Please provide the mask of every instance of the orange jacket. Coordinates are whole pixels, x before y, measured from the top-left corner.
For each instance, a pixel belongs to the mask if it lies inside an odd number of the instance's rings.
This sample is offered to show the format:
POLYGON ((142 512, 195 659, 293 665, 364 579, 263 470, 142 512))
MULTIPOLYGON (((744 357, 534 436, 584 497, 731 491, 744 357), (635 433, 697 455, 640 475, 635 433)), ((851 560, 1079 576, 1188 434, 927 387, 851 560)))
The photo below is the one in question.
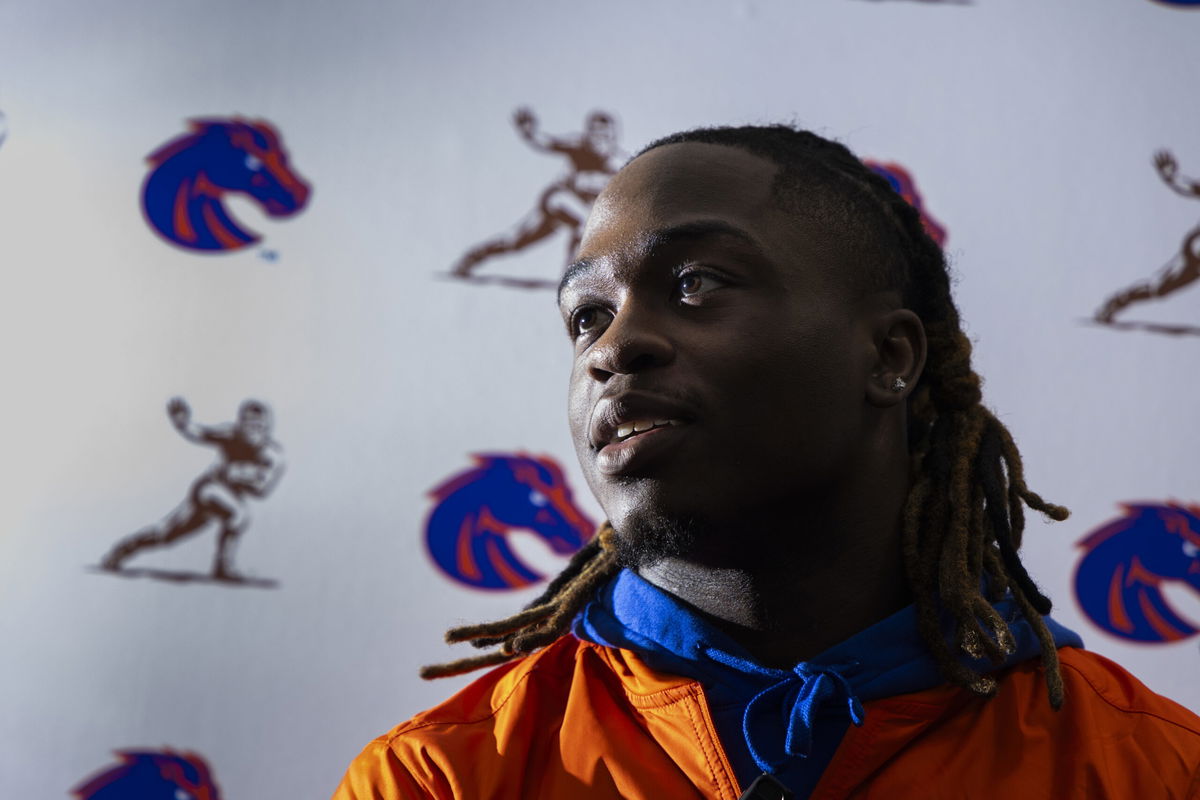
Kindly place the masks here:
MULTIPOLYGON (((333 800, 568 798, 572 800, 694 798, 737 800, 741 792, 716 735, 699 683, 652 671, 629 651, 605 647, 565 636, 543 651, 491 671, 442 704, 419 715, 369 744, 351 765, 333 800)), ((814 800, 971 798, 1159 800, 1200 797, 1200 717, 1154 693, 1114 663, 1085 650, 1060 649, 1067 700, 1059 713, 1050 709, 1039 664, 1031 660, 999 674, 1000 690, 990 701, 949 686, 868 702, 864 726, 850 728, 810 798, 814 800)))

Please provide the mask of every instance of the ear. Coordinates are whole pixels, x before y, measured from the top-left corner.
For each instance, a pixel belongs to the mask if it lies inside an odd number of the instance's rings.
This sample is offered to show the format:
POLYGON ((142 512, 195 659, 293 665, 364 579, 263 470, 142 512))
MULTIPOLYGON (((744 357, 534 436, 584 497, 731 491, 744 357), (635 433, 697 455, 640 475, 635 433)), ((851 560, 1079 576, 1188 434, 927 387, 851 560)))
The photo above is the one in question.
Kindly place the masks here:
POLYGON ((915 388, 923 370, 927 353, 927 341, 923 324, 918 316, 910 310, 901 308, 879 314, 873 321, 874 364, 866 386, 866 399, 873 406, 880 408, 891 407, 904 401, 915 388))

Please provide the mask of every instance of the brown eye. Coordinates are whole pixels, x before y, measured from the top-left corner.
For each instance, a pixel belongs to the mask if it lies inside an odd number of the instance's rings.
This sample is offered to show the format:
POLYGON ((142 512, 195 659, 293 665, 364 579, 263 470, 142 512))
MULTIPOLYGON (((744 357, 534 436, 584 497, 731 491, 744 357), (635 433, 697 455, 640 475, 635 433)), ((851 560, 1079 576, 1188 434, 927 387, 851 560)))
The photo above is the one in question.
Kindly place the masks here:
POLYGON ((606 313, 597 307, 585 307, 576 312, 573 316, 571 322, 571 333, 574 338, 594 331, 603 324, 606 313))
POLYGON ((692 272, 680 276, 677 280, 677 286, 681 296, 690 297, 709 292, 727 284, 723 281, 708 273, 692 272))
POLYGON ((578 332, 586 332, 592 328, 596 323, 598 314, 595 309, 584 309, 576 315, 575 327, 578 332))

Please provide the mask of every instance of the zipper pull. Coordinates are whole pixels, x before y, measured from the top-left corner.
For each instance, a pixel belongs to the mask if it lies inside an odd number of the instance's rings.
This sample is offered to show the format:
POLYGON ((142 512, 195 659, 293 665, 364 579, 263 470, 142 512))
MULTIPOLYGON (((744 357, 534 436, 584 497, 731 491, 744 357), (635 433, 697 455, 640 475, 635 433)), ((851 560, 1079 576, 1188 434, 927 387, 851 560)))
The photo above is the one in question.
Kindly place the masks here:
POLYGON ((764 772, 745 790, 738 800, 793 800, 795 794, 773 776, 764 772))

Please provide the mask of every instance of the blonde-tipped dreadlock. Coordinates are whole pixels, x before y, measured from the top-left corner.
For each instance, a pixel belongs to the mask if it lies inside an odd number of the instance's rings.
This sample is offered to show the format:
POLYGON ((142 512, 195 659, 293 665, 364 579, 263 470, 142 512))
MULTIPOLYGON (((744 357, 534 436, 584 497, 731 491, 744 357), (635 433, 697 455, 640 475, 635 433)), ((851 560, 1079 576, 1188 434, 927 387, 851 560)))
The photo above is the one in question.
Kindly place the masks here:
MULTIPOLYGON (((1007 428, 981 403, 980 380, 971 367, 971 345, 961 328, 943 252, 926 231, 918 211, 842 145, 787 126, 697 129, 655 141, 641 152, 675 143, 694 142, 733 146, 772 161, 780 167, 773 188, 781 203, 826 225, 843 226, 855 242, 875 244, 860 282, 871 289, 894 288, 923 321, 929 343, 926 370, 909 398, 909 442, 912 482, 901 520, 904 569, 915 599, 920 634, 946 679, 984 696, 995 692, 996 681, 961 662, 959 653, 1000 663, 1015 647, 1011 629, 991 604, 1010 593, 1039 638, 1050 704, 1058 709, 1065 698, 1055 645, 1043 618, 1052 606, 1032 581, 1017 554, 1024 528, 1024 505, 1058 521, 1067 518, 1067 509, 1046 502, 1025 485, 1021 457, 1007 428), (943 619, 953 622, 952 642, 944 638, 943 619)), ((488 654, 422 669, 422 677, 431 678, 458 674, 533 652, 561 635, 595 590, 619 569, 608 523, 527 609, 505 620, 448 630, 446 640, 499 648, 488 654)))
POLYGON ((548 644, 563 634, 573 619, 600 586, 618 571, 612 527, 606 521, 588 544, 574 555, 566 568, 548 586, 546 590, 523 611, 502 620, 453 628, 445 633, 447 643, 469 642, 479 648, 498 646, 493 652, 448 663, 423 667, 419 674, 426 679, 453 676, 503 662, 520 655, 531 653, 548 644))

